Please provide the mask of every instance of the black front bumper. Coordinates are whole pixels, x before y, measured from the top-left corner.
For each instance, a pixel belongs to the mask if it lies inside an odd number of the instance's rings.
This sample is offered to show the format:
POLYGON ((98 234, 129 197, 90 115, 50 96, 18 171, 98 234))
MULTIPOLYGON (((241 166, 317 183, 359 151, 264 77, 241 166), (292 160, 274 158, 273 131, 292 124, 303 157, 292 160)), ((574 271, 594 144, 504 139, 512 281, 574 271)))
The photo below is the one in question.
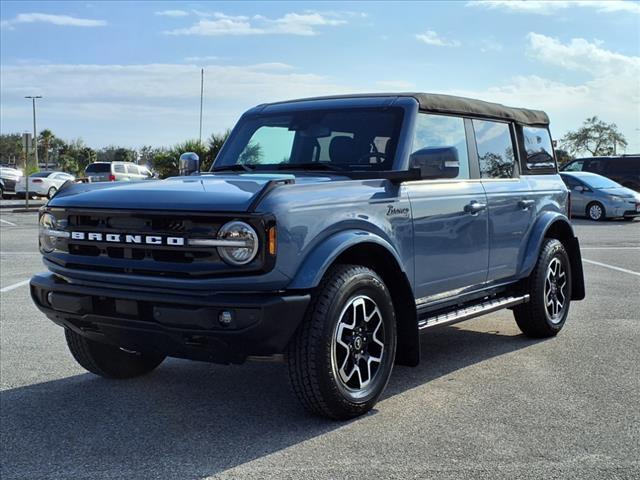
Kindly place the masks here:
POLYGON ((32 277, 30 284, 31 294, 36 306, 54 322, 93 340, 118 346, 129 350, 158 352, 170 356, 221 363, 241 363, 249 356, 263 356, 282 353, 303 317, 310 299, 310 294, 264 293, 218 293, 206 296, 159 293, 86 286, 70 283, 50 272, 32 277), (231 312, 231 324, 225 325, 218 320, 222 311, 231 312))

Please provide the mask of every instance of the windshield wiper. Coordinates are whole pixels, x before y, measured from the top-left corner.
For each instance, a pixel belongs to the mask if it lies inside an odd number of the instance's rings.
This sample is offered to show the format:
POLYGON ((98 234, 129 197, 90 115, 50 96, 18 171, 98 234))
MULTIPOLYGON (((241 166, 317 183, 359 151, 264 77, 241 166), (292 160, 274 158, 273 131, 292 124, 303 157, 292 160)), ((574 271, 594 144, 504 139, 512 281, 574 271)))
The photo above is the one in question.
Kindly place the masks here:
POLYGON ((249 172, 254 170, 254 168, 256 167, 243 164, 232 164, 230 165, 224 165, 216 167, 215 166, 212 170, 213 172, 224 171, 245 171, 249 172))
POLYGON ((275 167, 279 170, 316 170, 339 171, 345 171, 346 169, 333 164, 316 162, 309 162, 307 163, 289 163, 279 164, 275 167))

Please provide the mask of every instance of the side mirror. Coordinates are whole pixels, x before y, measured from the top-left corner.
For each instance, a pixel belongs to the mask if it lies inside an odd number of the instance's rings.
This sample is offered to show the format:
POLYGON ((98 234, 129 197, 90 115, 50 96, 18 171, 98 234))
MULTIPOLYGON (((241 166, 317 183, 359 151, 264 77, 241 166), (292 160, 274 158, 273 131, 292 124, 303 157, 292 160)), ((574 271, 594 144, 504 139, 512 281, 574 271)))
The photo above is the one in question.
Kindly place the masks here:
POLYGON ((587 190, 584 186, 580 185, 578 185, 574 187, 574 190, 581 193, 587 191, 587 190))
POLYGON ((179 170, 180 176, 188 176, 200 173, 200 162, 199 157, 196 153, 192 152, 186 152, 181 155, 179 159, 179 170))
POLYGON ((413 153, 410 157, 410 168, 416 168, 420 169, 421 178, 426 179, 453 178, 458 177, 460 164, 459 162, 457 149, 454 147, 437 147, 435 148, 424 148, 413 153))

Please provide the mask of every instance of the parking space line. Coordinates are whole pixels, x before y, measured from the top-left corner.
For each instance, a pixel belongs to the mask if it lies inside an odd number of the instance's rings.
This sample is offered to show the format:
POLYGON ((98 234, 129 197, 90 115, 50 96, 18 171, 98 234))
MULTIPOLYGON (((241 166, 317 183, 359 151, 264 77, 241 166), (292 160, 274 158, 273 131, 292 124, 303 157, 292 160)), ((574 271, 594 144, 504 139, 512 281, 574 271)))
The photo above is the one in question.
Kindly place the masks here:
POLYGON ((17 224, 11 222, 3 219, 0 219, 0 222, 7 225, 12 226, 17 226, 17 224))
POLYGON ((27 280, 22 281, 8 286, 0 289, 0 293, 5 293, 21 287, 27 285, 29 282, 28 278, 27 280))
POLYGON ((0 255, 42 255, 38 252, 4 252, 0 251, 0 255))
POLYGON ((640 250, 640 247, 626 246, 617 246, 613 247, 581 247, 581 250, 640 250))
POLYGON ((583 258, 582 260, 587 263, 622 272, 638 276, 640 276, 640 272, 638 272, 607 264, 583 258))

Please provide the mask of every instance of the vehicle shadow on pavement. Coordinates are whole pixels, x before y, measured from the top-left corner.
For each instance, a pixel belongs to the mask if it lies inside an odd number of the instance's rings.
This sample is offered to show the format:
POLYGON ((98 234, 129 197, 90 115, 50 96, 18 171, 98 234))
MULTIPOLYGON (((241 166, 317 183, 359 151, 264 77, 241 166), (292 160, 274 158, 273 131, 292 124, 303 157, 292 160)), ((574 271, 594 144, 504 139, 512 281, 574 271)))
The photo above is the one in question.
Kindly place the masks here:
MULTIPOLYGON (((286 367, 278 364, 250 363, 243 366, 219 366, 183 361, 169 360, 150 375, 131 381, 112 381, 85 374, 5 391, 0 394, 0 414, 2 457, 2 478, 48 478, 111 477, 201 478, 215 474, 340 428, 346 424, 313 417, 304 412, 288 388, 286 367)), ((388 398, 470 365, 538 343, 520 336, 444 327, 422 337, 422 362, 417 368, 397 367, 384 397, 388 398)))

